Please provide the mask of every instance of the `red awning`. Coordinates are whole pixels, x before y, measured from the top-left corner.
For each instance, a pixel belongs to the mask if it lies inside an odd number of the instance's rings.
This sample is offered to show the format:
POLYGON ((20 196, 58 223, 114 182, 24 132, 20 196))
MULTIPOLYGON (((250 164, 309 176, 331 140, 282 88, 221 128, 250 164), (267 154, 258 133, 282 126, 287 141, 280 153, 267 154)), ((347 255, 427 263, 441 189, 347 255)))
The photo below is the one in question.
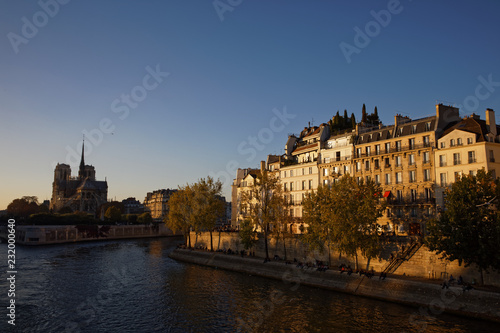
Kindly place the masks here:
POLYGON ((391 192, 392 191, 387 191, 384 193, 384 197, 386 198, 390 196, 391 192))

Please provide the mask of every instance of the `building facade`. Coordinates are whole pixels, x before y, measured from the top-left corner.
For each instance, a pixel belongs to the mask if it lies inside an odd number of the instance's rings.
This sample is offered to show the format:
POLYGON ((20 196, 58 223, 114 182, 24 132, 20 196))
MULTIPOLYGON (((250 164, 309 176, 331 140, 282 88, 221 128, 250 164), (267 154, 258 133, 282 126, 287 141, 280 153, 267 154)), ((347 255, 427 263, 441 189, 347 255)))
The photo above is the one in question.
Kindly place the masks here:
POLYGON ((178 191, 175 189, 162 189, 151 192, 148 192, 144 200, 144 211, 150 213, 153 219, 158 220, 163 219, 168 213, 169 209, 168 202, 171 195, 178 191))
POLYGON ((108 188, 107 181, 97 181, 95 177, 95 168, 90 165, 85 165, 84 158, 84 144, 82 144, 82 153, 81 160, 77 177, 72 177, 70 165, 57 163, 54 173, 52 196, 50 203, 50 210, 54 212, 59 212, 62 208, 67 208, 73 211, 78 211, 85 212, 96 215, 99 206, 107 202, 107 192, 108 188))
POLYGON ((474 175, 480 170, 491 171, 494 177, 500 176, 500 143, 499 139, 500 129, 496 124, 494 111, 491 109, 486 109, 486 120, 481 120, 479 116, 474 114, 463 119, 459 122, 445 131, 442 136, 438 141, 434 158, 436 186, 436 200, 439 208, 444 208, 445 190, 449 188, 457 178, 467 174, 474 175))

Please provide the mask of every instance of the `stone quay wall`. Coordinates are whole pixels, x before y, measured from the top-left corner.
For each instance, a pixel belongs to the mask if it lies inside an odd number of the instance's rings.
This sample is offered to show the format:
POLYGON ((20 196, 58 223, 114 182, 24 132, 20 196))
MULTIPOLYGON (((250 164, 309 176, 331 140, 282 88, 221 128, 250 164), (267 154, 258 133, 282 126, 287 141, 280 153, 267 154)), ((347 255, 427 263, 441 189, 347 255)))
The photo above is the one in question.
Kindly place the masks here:
POLYGON ((324 272, 319 272, 313 269, 304 269, 298 268, 294 265, 288 265, 281 261, 272 261, 264 263, 262 259, 245 256, 224 254, 219 252, 212 252, 183 249, 177 249, 168 256, 176 260, 212 267, 280 280, 292 290, 304 285, 331 290, 418 307, 409 318, 410 322, 417 328, 425 329, 425 320, 445 312, 500 322, 500 293, 478 290, 463 292, 461 286, 451 286, 447 289, 442 289, 439 283, 431 283, 406 279, 388 277, 382 281, 377 278, 370 279, 356 274, 340 274, 338 270, 328 270, 324 272))
MULTIPOLYGON (((461 275, 465 282, 481 281, 480 273, 476 266, 465 267, 456 261, 451 262, 440 258, 423 245, 409 260, 402 263, 393 274, 422 278, 443 280, 448 279, 452 274, 455 279, 461 275)), ((299 237, 291 237, 286 239, 284 247, 282 240, 268 239, 268 245, 269 255, 272 259, 276 254, 281 258, 285 258, 285 246, 288 261, 296 259, 304 263, 309 262, 313 263, 317 260, 328 262, 329 258, 332 266, 337 267, 341 264, 349 265, 354 269, 356 258, 344 256, 332 250, 329 256, 327 248, 323 253, 316 251, 311 251, 301 241, 299 237)), ((383 271, 390 263, 391 254, 395 256, 401 252, 401 246, 394 244, 385 246, 379 258, 369 260, 358 253, 358 268, 379 272, 383 271)), ((238 252, 244 248, 237 232, 213 232, 213 250, 230 249, 238 252)), ((197 233, 191 232, 191 246, 210 249, 210 232, 197 233)), ((489 271, 491 272, 483 272, 484 283, 491 286, 500 287, 500 272, 489 271)), ((259 238, 258 242, 248 251, 253 252, 256 257, 265 258, 265 247, 263 238, 259 238)))

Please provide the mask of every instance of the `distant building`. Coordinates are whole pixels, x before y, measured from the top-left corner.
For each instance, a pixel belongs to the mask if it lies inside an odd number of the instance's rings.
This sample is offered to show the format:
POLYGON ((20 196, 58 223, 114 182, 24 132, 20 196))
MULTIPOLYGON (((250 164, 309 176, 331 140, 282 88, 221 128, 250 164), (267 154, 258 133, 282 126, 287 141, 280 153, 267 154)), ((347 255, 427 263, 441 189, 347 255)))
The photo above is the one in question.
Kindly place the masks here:
POLYGON ((150 212, 153 219, 163 219, 163 217, 167 215, 169 210, 168 206, 168 202, 171 195, 178 191, 175 189, 162 189, 152 192, 148 192, 145 198, 144 203, 144 212, 150 212))
POLYGON ((124 214, 140 214, 144 213, 144 205, 134 197, 129 197, 129 198, 122 200, 122 202, 124 209, 124 214))
POLYGON ((53 191, 50 203, 50 209, 56 213, 64 207, 68 207, 73 211, 78 211, 90 213, 95 215, 99 206, 107 202, 107 196, 108 186, 106 181, 97 181, 95 178, 95 168, 90 165, 85 165, 84 158, 84 144, 82 144, 82 153, 78 176, 76 177, 71 177, 71 169, 69 165, 65 164, 57 164, 54 172, 53 191))

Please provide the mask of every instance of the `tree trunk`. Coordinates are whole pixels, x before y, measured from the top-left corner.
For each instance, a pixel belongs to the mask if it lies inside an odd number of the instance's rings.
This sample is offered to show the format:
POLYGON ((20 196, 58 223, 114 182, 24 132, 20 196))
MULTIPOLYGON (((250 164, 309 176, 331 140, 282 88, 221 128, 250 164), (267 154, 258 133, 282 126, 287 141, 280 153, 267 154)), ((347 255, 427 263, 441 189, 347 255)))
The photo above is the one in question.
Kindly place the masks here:
POLYGON ((211 246, 210 251, 213 252, 213 243, 212 230, 209 231, 210 235, 210 244, 211 246))
POLYGON ((331 252, 330 245, 330 241, 328 241, 328 266, 331 267, 331 252))
POLYGON ((355 258, 355 269, 358 270, 358 256, 356 251, 355 258))
POLYGON ((284 260, 288 260, 287 259, 286 245, 285 234, 283 234, 283 235, 283 239, 284 255, 284 260))
POLYGON ((265 250, 265 255, 267 260, 269 260, 268 249, 268 242, 267 237, 268 239, 268 233, 267 228, 264 228, 264 234, 265 250))
POLYGON ((191 243, 190 231, 188 230, 187 234, 188 242, 189 240, 188 247, 188 248, 192 248, 191 243))

